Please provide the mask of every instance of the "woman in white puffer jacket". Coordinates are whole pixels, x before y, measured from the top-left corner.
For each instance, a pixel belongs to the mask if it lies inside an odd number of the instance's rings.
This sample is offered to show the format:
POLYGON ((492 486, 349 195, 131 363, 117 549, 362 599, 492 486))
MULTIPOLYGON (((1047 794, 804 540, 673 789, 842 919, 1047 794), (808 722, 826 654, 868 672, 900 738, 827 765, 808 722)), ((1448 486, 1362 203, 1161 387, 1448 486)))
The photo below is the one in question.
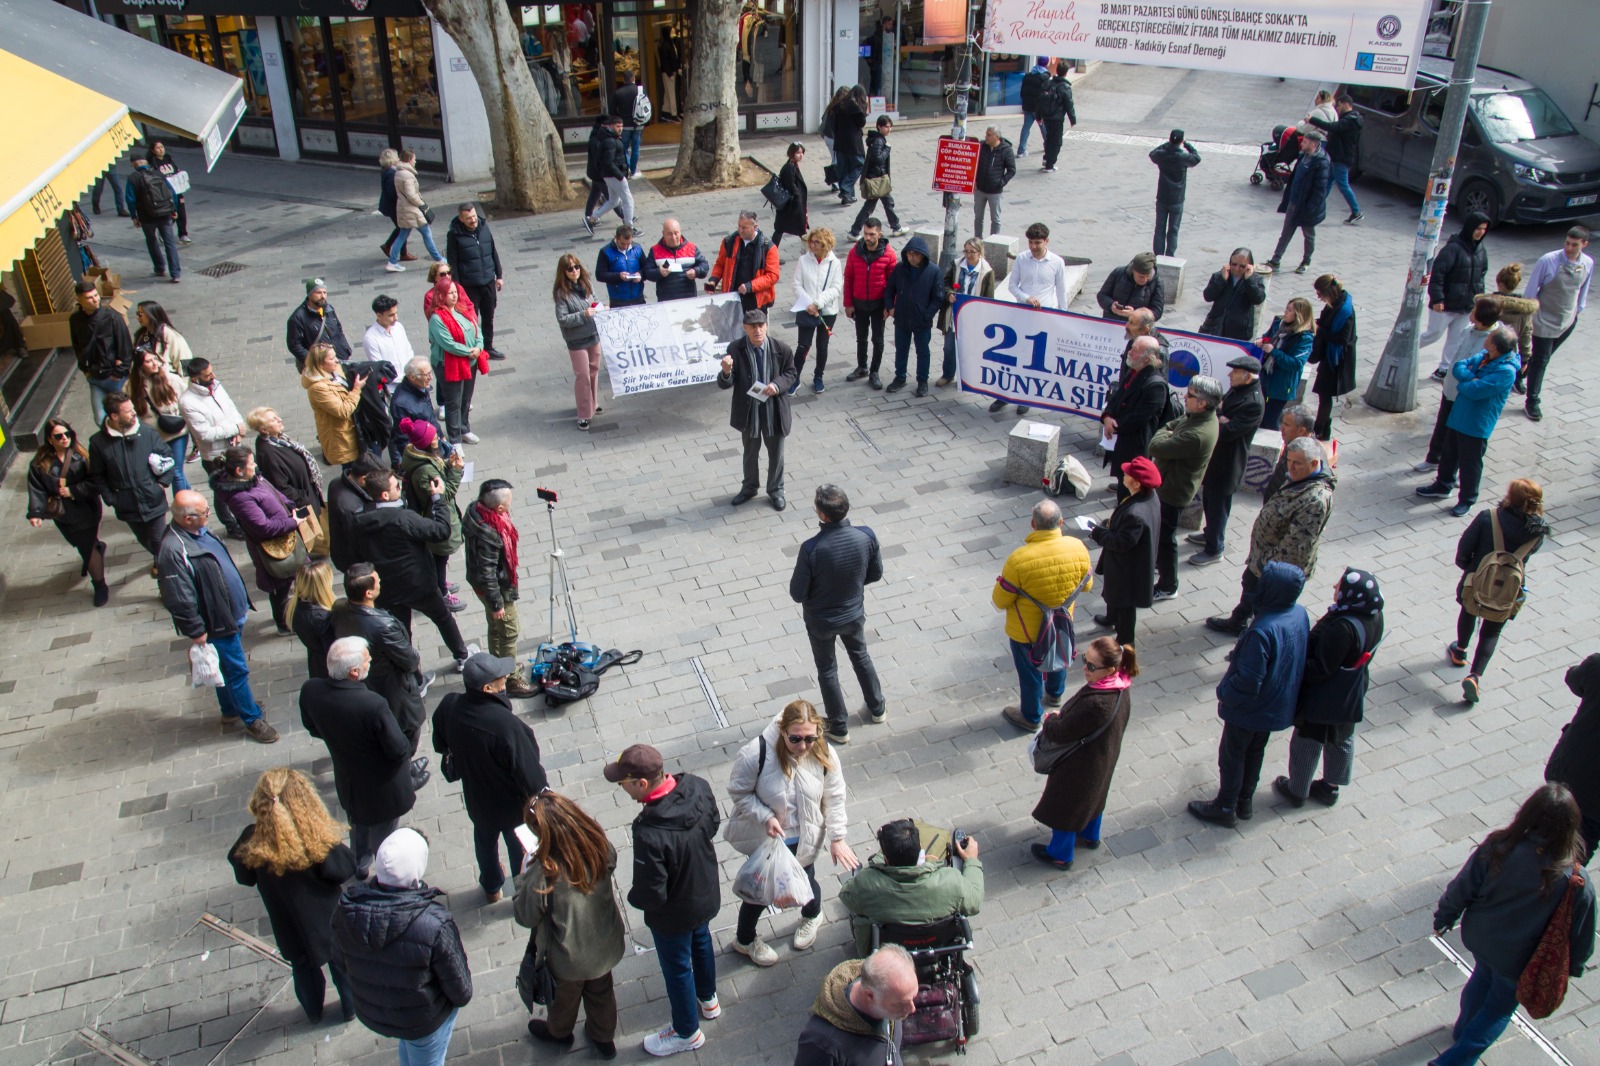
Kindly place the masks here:
MULTIPOLYGON (((846 786, 836 753, 831 750, 823 733, 825 721, 811 702, 795 700, 756 738, 741 748, 730 774, 729 793, 734 809, 724 831, 725 839, 742 854, 751 855, 770 837, 781 837, 806 871, 814 899, 800 910, 802 920, 792 937, 795 950, 806 950, 814 943, 820 921, 821 895, 813 870, 816 859, 826 847, 835 865, 853 870, 861 864, 845 839, 847 831, 846 786)), ((744 902, 740 909, 734 950, 764 967, 778 962, 777 952, 757 935, 756 926, 764 907, 744 902)))
POLYGON ((793 278, 794 305, 802 308, 796 312, 798 340, 795 352, 796 382, 788 392, 793 396, 803 378, 804 362, 815 338, 817 355, 812 386, 818 394, 826 389, 823 379, 832 329, 842 306, 843 266, 834 253, 835 237, 831 230, 819 226, 804 236, 807 250, 798 260, 793 278))

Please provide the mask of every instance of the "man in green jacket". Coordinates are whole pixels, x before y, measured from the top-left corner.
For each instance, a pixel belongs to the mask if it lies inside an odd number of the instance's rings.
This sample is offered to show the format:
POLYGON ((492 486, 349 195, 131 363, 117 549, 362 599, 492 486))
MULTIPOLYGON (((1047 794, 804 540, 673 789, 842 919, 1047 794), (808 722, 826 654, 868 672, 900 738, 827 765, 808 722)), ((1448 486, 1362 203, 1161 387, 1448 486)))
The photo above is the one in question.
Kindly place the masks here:
POLYGON ((1198 374, 1190 379, 1184 397, 1185 417, 1174 420, 1159 430, 1151 440, 1149 453, 1162 477, 1157 493, 1160 504, 1161 521, 1157 555, 1157 576, 1153 598, 1156 602, 1177 596, 1177 529, 1179 516, 1195 496, 1219 437, 1219 428, 1216 411, 1222 400, 1222 390, 1216 379, 1198 374))
POLYGON ((871 923, 927 924, 957 913, 967 916, 976 915, 981 909, 984 891, 984 875, 977 842, 969 836, 953 850, 964 861, 961 871, 941 863, 921 862, 921 842, 914 820, 902 819, 883 825, 876 834, 882 852, 841 886, 840 898, 850 912, 858 954, 865 958, 871 950, 871 923))

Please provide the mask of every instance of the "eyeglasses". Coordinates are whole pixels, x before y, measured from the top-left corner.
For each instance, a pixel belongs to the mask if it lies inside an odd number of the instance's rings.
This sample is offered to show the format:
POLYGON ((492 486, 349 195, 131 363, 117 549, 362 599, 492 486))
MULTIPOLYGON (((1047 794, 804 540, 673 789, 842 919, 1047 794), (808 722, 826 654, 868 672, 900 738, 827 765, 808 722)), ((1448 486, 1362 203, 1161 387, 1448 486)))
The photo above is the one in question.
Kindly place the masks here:
POLYGON ((799 746, 808 746, 819 741, 821 738, 815 735, 802 736, 790 734, 785 737, 792 744, 799 746))

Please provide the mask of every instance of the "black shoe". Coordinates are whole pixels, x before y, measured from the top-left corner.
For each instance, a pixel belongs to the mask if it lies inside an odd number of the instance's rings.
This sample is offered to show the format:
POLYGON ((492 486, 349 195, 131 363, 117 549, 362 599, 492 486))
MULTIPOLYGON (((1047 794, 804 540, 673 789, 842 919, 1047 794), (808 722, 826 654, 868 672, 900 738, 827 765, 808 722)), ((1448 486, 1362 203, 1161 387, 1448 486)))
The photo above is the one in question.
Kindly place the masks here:
POLYGON ((1293 808, 1298 809, 1304 806, 1305 799, 1294 794, 1291 789, 1289 779, 1285 776, 1277 776, 1272 783, 1273 790, 1279 795, 1288 801, 1293 808))
POLYGON ((583 220, 583 225, 590 236, 593 236, 595 232, 594 223, 589 217, 585 216, 583 220))
POLYGON ((1170 589, 1155 588, 1152 596, 1153 602, 1159 602, 1176 598, 1178 594, 1178 589, 1174 587, 1170 589))
POLYGON ((420 791, 431 778, 431 771, 423 771, 419 774, 413 773, 411 779, 411 784, 414 792, 420 791))
POLYGON ((1102 841, 1100 839, 1092 840, 1088 840, 1079 835, 1076 841, 1076 847, 1092 850, 1100 849, 1102 841))
POLYGON ((1190 814, 1203 821, 1230 828, 1236 826, 1237 822, 1236 813, 1231 809, 1221 807, 1215 800, 1201 801, 1188 802, 1187 807, 1190 814))
POLYGON ((1240 820, 1250 820, 1253 816, 1253 797, 1247 798, 1242 797, 1237 801, 1235 809, 1236 816, 1240 820))
POLYGON ((93 605, 96 607, 103 607, 109 602, 109 588, 106 582, 93 582, 93 605))
POLYGON ((1279 269, 1281 265, 1279 260, 1275 259, 1270 259, 1263 264, 1262 265, 1266 270, 1275 272, 1279 269))
POLYGON ((1071 861, 1064 862, 1056 859, 1049 855, 1048 850, 1045 845, 1033 842, 1030 846, 1030 852, 1035 859, 1060 871, 1066 871, 1071 869, 1073 865, 1071 861))
POLYGON ((1304 260, 1295 268, 1294 272, 1297 274, 1303 274, 1307 273, 1311 265, 1309 260, 1304 260))
POLYGON ((1339 794, 1339 787, 1331 784, 1323 780, 1319 779, 1312 782, 1309 791, 1309 797, 1326 806, 1332 807, 1338 802, 1339 794))
POLYGON ((919 381, 914 391, 914 396, 919 398, 928 397, 930 390, 927 381, 919 381))
POLYGON ((1243 633, 1247 627, 1247 622, 1241 621, 1231 616, 1216 616, 1205 619, 1204 624, 1207 629, 1235 637, 1243 633))
POLYGON ((1535 422, 1542 421, 1543 416, 1541 407, 1538 403, 1530 402, 1525 405, 1525 413, 1528 419, 1535 422))
POLYGON ((993 401, 988 409, 990 413, 999 413, 1008 405, 1008 401, 1003 399, 993 401))
POLYGON ((882 381, 876 373, 869 374, 868 382, 869 386, 876 390, 880 390, 884 388, 882 381))
POLYGON ((1513 389, 1518 395, 1526 395, 1526 386, 1524 378, 1518 377, 1514 382, 1513 389))
POLYGON ((857 381, 868 376, 869 372, 867 368, 863 366, 859 366, 845 377, 845 381, 850 382, 857 381))
POLYGON ((1435 482, 1429 485, 1417 488, 1414 494, 1420 497, 1435 499, 1448 498, 1454 491, 1453 486, 1448 486, 1435 482))
POLYGON ((412 759, 411 764, 413 775, 427 770, 429 759, 425 756, 412 759))
POLYGON ((771 495, 771 505, 774 510, 780 512, 786 509, 787 505, 785 496, 782 492, 771 495))
POLYGON ((574 1041, 573 1033, 563 1037, 556 1037, 551 1031, 546 1020, 536 1018, 528 1020, 527 1027, 529 1034, 537 1040, 563 1046, 571 1046, 574 1041))
POLYGON ((1107 615, 1093 615, 1093 622, 1098 626, 1105 628, 1113 628, 1113 620, 1107 615))
POLYGON ((754 498, 755 494, 755 490, 746 489, 742 489, 739 493, 730 500, 731 506, 738 506, 743 504, 754 498))
POLYGON ((616 1058, 617 1054, 617 1049, 614 1041, 593 1041, 592 1046, 597 1056, 604 1060, 612 1060, 616 1058))
POLYGON ((1364 214, 1358 210, 1349 215, 1345 221, 1345 224, 1353 224, 1360 221, 1364 218, 1364 214))
POLYGON ((1017 415, 1025 415, 1031 409, 1026 406, 1018 404, 1015 409, 1017 415))
POLYGON ((491 361, 502 361, 506 359, 505 354, 491 347, 488 351, 488 356, 491 361))
POLYGON ((907 382, 906 378, 899 376, 895 376, 887 386, 885 391, 891 393, 898 392, 906 386, 907 382))

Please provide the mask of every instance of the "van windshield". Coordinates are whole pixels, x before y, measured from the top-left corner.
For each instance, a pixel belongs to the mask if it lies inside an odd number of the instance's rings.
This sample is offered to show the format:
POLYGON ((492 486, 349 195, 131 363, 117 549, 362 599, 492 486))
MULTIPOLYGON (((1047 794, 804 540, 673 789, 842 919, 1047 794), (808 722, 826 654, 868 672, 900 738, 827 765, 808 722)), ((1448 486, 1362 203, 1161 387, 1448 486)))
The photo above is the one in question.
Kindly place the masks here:
POLYGON ((1495 143, 1508 143, 1574 135, 1575 129, 1553 100, 1538 88, 1518 91, 1472 96, 1472 105, 1488 139, 1495 143))

